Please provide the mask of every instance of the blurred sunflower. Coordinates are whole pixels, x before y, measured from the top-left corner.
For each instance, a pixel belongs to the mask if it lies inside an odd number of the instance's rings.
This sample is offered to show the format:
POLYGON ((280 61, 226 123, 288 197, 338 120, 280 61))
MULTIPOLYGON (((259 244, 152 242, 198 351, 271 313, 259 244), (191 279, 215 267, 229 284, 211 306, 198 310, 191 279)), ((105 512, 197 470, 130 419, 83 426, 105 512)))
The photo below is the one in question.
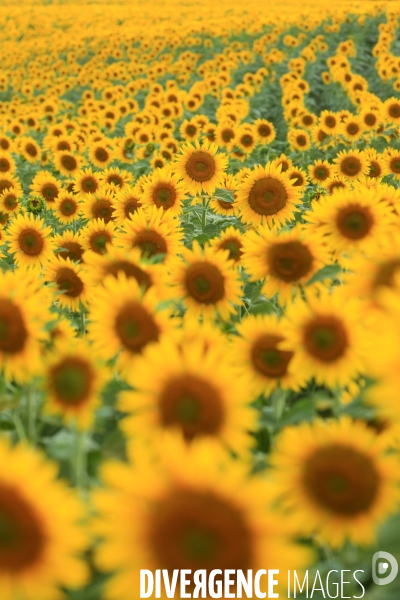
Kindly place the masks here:
POLYGON ((230 226, 222 231, 218 237, 213 238, 210 242, 211 247, 216 251, 221 250, 229 250, 229 256, 227 257, 237 265, 241 264, 243 251, 243 237, 240 231, 232 226, 230 226))
POLYGON ((306 423, 296 427, 288 427, 281 433, 271 457, 271 463, 276 486, 275 490, 285 519, 293 519, 302 533, 316 534, 336 549, 340 547, 348 540, 359 545, 371 545, 375 540, 378 525, 397 509, 399 500, 400 467, 395 456, 388 456, 385 443, 364 422, 354 422, 348 417, 343 417, 338 421, 306 423))
POLYGON ((56 200, 55 200, 53 209, 55 215, 58 219, 60 223, 65 224, 71 223, 75 221, 80 216, 81 206, 80 202, 76 195, 72 193, 65 190, 62 190, 58 195, 56 200))
POLYGON ((123 189, 117 191, 112 200, 112 207, 114 208, 113 219, 118 226, 123 224, 125 220, 130 218, 142 205, 140 198, 142 192, 137 191, 137 187, 124 186, 123 189))
POLYGON ((81 557, 88 544, 87 534, 82 525, 84 512, 75 495, 65 483, 56 478, 58 469, 55 464, 46 462, 42 454, 22 445, 12 448, 2 439, 0 445, 0 458, 2 466, 0 477, 0 510, 1 526, 0 549, 0 583, 3 600, 13 600, 18 597, 27 600, 52 600, 60 597, 60 587, 78 588, 84 585, 89 577, 88 570, 81 557))
POLYGON ((94 528, 103 541, 97 553, 97 565, 102 570, 116 573, 106 584, 105 599, 122 600, 139 593, 139 573, 142 568, 155 570, 161 565, 171 573, 176 569, 205 570, 209 572, 215 569, 257 570, 272 562, 283 571, 293 568, 302 569, 310 558, 308 551, 290 541, 291 530, 285 522, 277 521, 275 513, 268 507, 270 495, 268 483, 256 476, 249 478, 242 464, 227 459, 217 451, 214 445, 205 442, 192 444, 188 450, 183 443, 174 439, 164 443, 160 458, 155 464, 147 461, 135 462, 135 467, 115 462, 103 466, 102 475, 107 487, 97 493, 95 499, 98 515, 94 528), (140 495, 137 485, 140 480, 140 495))
POLYGON ((74 263, 70 258, 61 257, 58 255, 50 259, 46 267, 43 278, 54 285, 54 295, 59 306, 78 312, 81 304, 87 305, 90 291, 81 268, 74 263))
POLYGON ((357 150, 351 150, 347 151, 343 150, 339 152, 334 160, 333 172, 339 175, 345 176, 348 180, 353 180, 363 175, 368 175, 370 164, 364 152, 357 150))
POLYGON ((106 252, 108 247, 114 243, 115 233, 115 228, 111 220, 107 223, 102 219, 96 218, 98 219, 92 219, 85 227, 80 230, 80 240, 84 249, 103 254, 106 252))
POLYGON ((182 211, 182 203, 187 197, 184 190, 183 184, 179 182, 179 178, 177 174, 172 174, 168 169, 158 169, 152 174, 143 186, 143 192, 140 198, 141 204, 145 210, 150 207, 155 206, 169 212, 174 216, 179 215, 182 211))

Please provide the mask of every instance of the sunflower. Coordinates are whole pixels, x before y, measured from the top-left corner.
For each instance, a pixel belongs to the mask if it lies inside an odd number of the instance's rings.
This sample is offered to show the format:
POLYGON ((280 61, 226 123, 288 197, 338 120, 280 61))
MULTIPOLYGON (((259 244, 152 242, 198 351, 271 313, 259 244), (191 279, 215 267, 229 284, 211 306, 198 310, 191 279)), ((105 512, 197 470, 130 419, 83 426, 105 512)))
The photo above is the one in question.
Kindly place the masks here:
POLYGON ((142 205, 139 199, 142 193, 138 191, 137 186, 133 187, 129 186, 124 186, 124 188, 116 192, 113 198, 112 205, 114 210, 113 217, 116 225, 122 225, 126 219, 129 219, 142 205))
POLYGON ((352 116, 345 119, 345 120, 341 125, 339 131, 346 140, 352 142, 356 142, 362 138, 364 132, 363 129, 363 125, 360 117, 356 116, 352 116))
POLYGON ((111 148, 108 141, 99 141, 97 142, 91 142, 89 146, 88 157, 91 163, 95 166, 101 169, 105 168, 114 160, 115 154, 115 150, 111 148))
POLYGON ((12 448, 3 439, 0 443, 0 458, 2 466, 0 478, 0 511, 2 527, 2 534, 0 540, 0 584, 2 591, 2 600, 12 600, 19 597, 25 600, 52 600, 60 597, 60 587, 78 588, 86 583, 89 577, 88 570, 80 556, 86 549, 88 540, 81 524, 84 512, 75 495, 64 482, 56 478, 58 468, 55 464, 47 462, 42 454, 23 445, 12 448))
POLYGON ((83 256, 85 252, 85 248, 84 248, 81 235, 70 230, 66 230, 61 234, 55 234, 54 239, 59 250, 60 250, 59 255, 60 258, 65 259, 69 258, 72 262, 83 262, 83 256))
POLYGON ((203 251, 198 243, 194 241, 192 250, 183 247, 181 251, 183 259, 175 258, 170 260, 171 282, 175 289, 177 297, 182 299, 186 309, 186 316, 197 320, 201 316, 207 320, 213 320, 217 313, 224 320, 229 319, 231 314, 235 313, 235 305, 240 304, 241 296, 240 280, 237 271, 229 260, 229 254, 227 250, 216 251, 210 247, 206 247, 203 251))
POLYGON ((223 146, 228 150, 232 149, 235 144, 236 133, 236 126, 232 121, 227 120, 219 123, 215 131, 216 142, 219 146, 223 146))
POLYGON ((86 305, 88 301, 89 293, 89 288, 86 282, 84 274, 80 268, 69 258, 62 258, 58 255, 53 257, 46 266, 44 276, 47 281, 53 284, 54 288, 54 295, 59 306, 78 312, 81 304, 86 305))
POLYGON ((48 207, 52 207, 61 190, 61 185, 59 181, 52 174, 47 171, 39 171, 35 176, 32 181, 30 188, 33 194, 41 196, 45 200, 48 207))
POLYGON ((217 145, 204 140, 201 145, 197 139, 194 145, 189 143, 181 147, 181 154, 176 157, 175 172, 183 182, 184 187, 187 192, 193 194, 197 194, 204 192, 211 195, 221 184, 228 164, 228 160, 226 156, 222 154, 217 154, 218 149, 217 145))
POLYGON ((80 237, 83 248, 100 254, 104 254, 109 246, 114 244, 115 238, 115 228, 112 221, 105 223, 105 221, 101 219, 92 219, 85 227, 80 230, 80 237))
POLYGON ((241 264, 243 251, 243 237, 239 230, 234 228, 232 225, 220 233, 218 237, 212 239, 210 242, 211 247, 216 251, 221 250, 228 250, 230 255, 227 257, 237 265, 241 264))
POLYGON ((93 194, 97 191, 101 184, 100 177, 98 173, 94 173, 92 169, 88 168, 80 171, 74 176, 74 186, 73 191, 81 196, 89 193, 93 194))
POLYGON ((400 151, 393 148, 389 148, 384 154, 382 160, 387 174, 393 175, 396 180, 400 180, 400 151))
POLYGON ((70 192, 64 190, 59 193, 55 202, 54 203, 54 214, 58 219, 60 223, 65 224, 71 223, 75 221, 80 215, 81 208, 81 204, 79 200, 76 195, 70 192))
POLYGON ((0 212, 7 213, 15 213, 19 212, 20 208, 20 202, 21 194, 11 188, 4 191, 0 196, 0 212))
POLYGON ((135 466, 113 462, 103 466, 102 475, 106 488, 96 493, 95 504, 98 514, 94 529, 103 540, 97 555, 97 565, 101 570, 115 572, 105 586, 105 600, 124 600, 134 595, 139 596, 139 570, 165 568, 171 574, 176 569, 204 570, 210 572, 216 569, 251 570, 256 571, 272 563, 283 572, 294 568, 301 570, 311 558, 308 552, 290 541, 291 531, 286 523, 277 521, 276 514, 269 507, 271 495, 267 481, 258 476, 248 477, 243 465, 229 459, 211 443, 202 441, 187 448, 183 441, 174 438, 163 441, 163 449, 158 446, 157 461, 135 462, 135 466))
POLYGON ((259 142, 255 127, 248 123, 238 126, 236 130, 235 142, 235 146, 245 153, 247 155, 251 154, 259 142))
POLYGON ((321 184, 327 191, 331 195, 337 191, 342 190, 348 190, 348 191, 352 189, 352 185, 348 179, 342 176, 334 176, 328 178, 321 184))
POLYGON ((294 355, 294 351, 280 350, 279 345, 284 339, 282 332, 282 324, 276 315, 249 315, 237 327, 238 336, 232 339, 232 362, 240 372, 246 375, 251 385, 252 395, 254 399, 261 394, 268 396, 272 391, 279 388, 297 390, 305 383, 304 378, 301 372, 293 373, 288 370, 289 365, 294 355))
POLYGON ((231 175, 225 175, 221 188, 233 192, 234 202, 228 202, 220 198, 213 196, 211 197, 209 206, 214 212, 214 213, 227 216, 238 216, 240 212, 239 208, 238 208, 236 191, 238 187, 238 182, 235 176, 231 175))
POLYGON ((18 150, 22 155, 28 162, 33 163, 39 161, 41 156, 41 149, 39 145, 34 138, 30 137, 25 137, 19 139, 17 143, 18 150))
POLYGON ((73 176, 77 174, 80 170, 82 166, 82 159, 78 157, 75 153, 67 151, 59 151, 54 153, 53 158, 54 163, 55 167, 62 175, 67 176, 73 176))
POLYGON ((117 167, 113 167, 111 168, 107 168, 102 171, 100 175, 100 180, 103 184, 108 185, 113 185, 119 189, 123 189, 132 184, 132 178, 131 174, 126 170, 122 170, 117 167))
POLYGON ((365 130, 371 130, 376 131, 379 127, 382 120, 381 110, 370 107, 364 107, 360 112, 360 116, 361 122, 365 130))
POLYGON ((308 150, 311 146, 310 136, 307 130, 297 128, 289 130, 288 135, 288 141, 291 147, 296 150, 304 152, 308 150))
POLYGON ((109 376, 107 368, 93 355, 93 351, 84 340, 78 340, 68 346, 60 347, 47 359, 44 369, 44 387, 46 391, 46 402, 44 406, 45 412, 52 414, 61 414, 64 422, 75 424, 81 429, 87 429, 93 424, 94 412, 101 402, 101 392, 109 376))
POLYGON ((276 137, 276 133, 274 125, 269 121, 265 119, 255 119, 254 123, 259 140, 263 144, 271 144, 276 137))
POLYGON ((374 542, 378 526, 398 508, 399 496, 400 469, 396 457, 387 455, 382 439, 369 427, 361 422, 354 422, 348 416, 336 421, 319 421, 286 428, 278 439, 271 457, 276 494, 286 519, 294 519, 302 535, 306 532, 320 536, 322 540, 335 548, 339 548, 348 540, 356 544, 370 545, 374 542))
POLYGON ((333 172, 339 175, 345 176, 348 180, 353 180, 369 173, 369 162, 364 152, 357 150, 352 150, 346 151, 344 150, 339 152, 334 160, 333 172))
POLYGON ((116 245, 129 250, 136 247, 140 249, 143 257, 152 258, 157 255, 165 255, 166 259, 175 256, 181 252, 182 245, 181 241, 183 236, 179 223, 169 211, 165 211, 162 207, 158 208, 155 205, 146 211, 140 207, 130 219, 125 221, 121 227, 122 233, 116 234, 116 245))
POLYGON ((122 423, 122 427, 127 437, 135 440, 141 437, 148 442, 169 431, 178 429, 188 443, 203 437, 209 437, 225 448, 238 454, 242 454, 250 449, 254 442, 249 432, 254 430, 256 425, 256 412, 248 405, 252 399, 246 378, 235 369, 221 347, 214 343, 205 347, 202 339, 182 340, 176 341, 165 336, 160 342, 149 347, 136 362, 135 371, 128 375, 128 383, 135 387, 134 391, 122 392, 119 399, 118 409, 129 415, 122 423))
POLYGON ((179 181, 178 175, 172 173, 166 169, 157 169, 149 178, 143 187, 143 193, 140 198, 141 203, 144 209, 155 206, 169 212, 171 215, 178 216, 182 211, 182 203, 187 197, 185 194, 183 185, 179 181))
POLYGON ((336 291, 330 295, 329 290, 321 290, 319 296, 309 294, 307 302, 299 301, 287 309, 285 322, 283 328, 283 334, 285 341, 280 344, 280 349, 296 352, 289 366, 289 370, 295 374, 300 373, 307 379, 314 377, 318 383, 325 384, 329 386, 346 385, 352 378, 365 371, 365 357, 368 341, 368 337, 360 320, 360 313, 361 307, 356 299, 346 299, 343 293, 336 291))
POLYGON ((305 220, 312 224, 312 229, 322 236, 331 250, 338 254, 346 251, 367 249, 372 240, 380 237, 388 232, 394 217, 387 202, 378 200, 379 188, 368 188, 359 186, 351 191, 341 189, 336 191, 333 195, 321 198, 319 204, 314 206, 314 210, 304 215, 305 220))
POLYGON ((97 286, 103 283, 104 278, 108 275, 117 277, 120 272, 124 273, 126 277, 135 279, 140 287, 145 291, 153 285, 160 286, 165 276, 165 271, 163 265, 149 263, 143 260, 139 248, 134 248, 130 250, 126 250, 110 246, 105 254, 100 254, 88 251, 85 255, 85 271, 88 282, 91 286, 97 286))
POLYGON ((241 211, 241 220, 245 223, 249 223, 256 226, 265 223, 271 226, 274 224, 284 225, 287 221, 293 218, 296 205, 300 203, 300 192, 286 174, 282 173, 279 167, 274 166, 272 163, 268 163, 265 168, 258 166, 254 168, 251 175, 238 185, 237 196, 237 204, 241 211))
POLYGON ((266 226, 261 226, 255 231, 249 231, 244 237, 242 263, 253 281, 266 280, 261 290, 269 299, 278 293, 280 303, 290 302, 293 298, 307 283, 317 271, 330 261, 330 255, 320 240, 319 236, 306 235, 306 231, 301 226, 297 225, 289 231, 279 233, 275 230, 271 230, 266 226))
POLYGON ((325 110, 321 112, 319 120, 319 126, 329 135, 335 135, 338 131, 340 125, 340 121, 339 116, 332 112, 333 111, 325 110))
POLYGON ((46 336, 44 329, 46 322, 50 320, 48 309, 51 301, 47 290, 30 274, 17 269, 16 271, 8 271, 0 272, 0 367, 6 379, 10 380, 14 379, 20 382, 26 381, 40 369, 40 343, 46 336))
POLYGON ((115 195, 115 188, 113 189, 109 186, 102 186, 93 194, 86 194, 82 201, 82 208, 81 210, 83 219, 95 219, 104 221, 104 223, 109 223, 112 219, 114 210, 113 206, 113 202, 115 195))
POLYGON ((152 287, 145 292, 133 277, 127 278, 122 271, 116 277, 111 275, 104 278, 103 286, 98 288, 96 296, 92 298, 90 309, 90 320, 89 333, 90 339, 101 357, 107 360, 113 358, 118 354, 117 365, 121 372, 127 374, 132 366, 133 362, 143 351, 148 345, 158 341, 162 333, 173 330, 167 309, 158 307, 160 299, 157 288, 152 287))
POLYGON ((11 174, 15 172, 16 168, 15 163, 13 159, 9 153, 4 151, 0 150, 0 174, 11 174))
POLYGON ((72 345, 77 340, 77 330, 69 319, 64 317, 60 317, 48 325, 47 330, 46 351, 51 352, 61 350, 72 345))
POLYGON ((14 260, 18 266, 39 268, 49 260, 55 248, 54 238, 50 237, 52 232, 52 227, 44 227, 44 220, 36 217, 31 213, 20 214, 15 217, 8 228, 6 238, 9 253, 14 255, 14 260))
POLYGON ((377 153, 377 151, 371 148, 365 150, 365 154, 369 163, 369 171, 366 176, 367 177, 373 179, 379 179, 390 173, 390 170, 385 163, 383 156, 377 153))
POLYGON ((292 167, 286 171, 286 175, 294 182, 294 186, 298 188, 302 192, 304 192, 309 182, 308 180, 308 176, 306 171, 299 167, 292 167))
POLYGON ((308 173, 312 183, 319 185, 323 185, 326 181, 326 180, 330 178, 332 174, 332 166, 327 160, 317 159, 313 164, 308 167, 308 173))
POLYGON ((397 98, 391 97, 386 100, 383 104, 383 116, 388 122, 396 125, 400 124, 400 102, 397 98))

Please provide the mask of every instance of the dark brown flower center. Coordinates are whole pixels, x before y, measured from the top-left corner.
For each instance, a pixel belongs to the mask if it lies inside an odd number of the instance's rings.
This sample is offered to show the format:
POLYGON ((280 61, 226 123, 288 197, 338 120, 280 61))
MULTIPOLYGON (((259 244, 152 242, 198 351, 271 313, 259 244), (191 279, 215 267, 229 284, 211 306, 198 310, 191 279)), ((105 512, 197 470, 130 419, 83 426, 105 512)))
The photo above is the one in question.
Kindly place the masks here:
POLYGON ((315 358, 323 362, 328 363, 334 362, 344 356, 349 344, 347 331, 339 319, 333 316, 316 316, 308 322, 303 331, 303 342, 308 353, 315 358))
POLYGON ((84 249, 79 243, 75 242, 62 242, 59 247, 68 251, 60 252, 59 256, 64 259, 70 258, 73 262, 77 262, 81 261, 84 253, 84 249))
POLYGON ((301 134, 296 137, 296 141, 299 146, 303 147, 307 145, 307 138, 302 134, 301 134))
POLYGON ((35 145, 31 143, 27 143, 25 146, 25 150, 27 154, 33 158, 35 158, 38 154, 38 150, 36 146, 35 145))
POLYGON ((134 197, 130 197, 124 201, 124 213, 127 218, 128 218, 137 211, 141 204, 139 200, 138 199, 134 197))
POLYGON ((293 356, 293 352, 280 350, 277 347, 279 343, 284 339, 280 336, 266 334, 259 337, 255 342, 251 350, 251 357, 252 363, 255 369, 264 376, 270 378, 278 378, 286 375, 288 366, 293 356))
POLYGON ((144 271, 139 267, 131 262, 121 260, 117 261, 111 262, 105 266, 104 271, 104 275, 110 274, 117 278, 118 273, 122 272, 128 277, 134 278, 140 286, 147 290, 153 283, 151 278, 149 274, 144 271))
POLYGON ((199 262, 193 264, 188 267, 185 276, 184 284, 188 294, 198 302, 204 304, 213 304, 224 298, 225 292, 225 280, 219 269, 213 264, 205 262, 199 262))
POLYGON ((361 171, 362 166, 360 160, 356 157, 350 156, 345 158, 344 158, 340 164, 340 168, 342 173, 346 176, 350 176, 352 177, 358 175, 361 171))
POLYGON ((167 245, 164 239, 161 235, 154 231, 150 230, 143 230, 137 234, 133 242, 133 247, 139 247, 143 256, 151 257, 160 254, 167 254, 167 245))
POLYGON ((5 574, 9 573, 12 577, 21 572, 34 566, 41 558, 44 552, 46 544, 46 536, 41 522, 28 502, 22 497, 17 489, 2 483, 0 487, 0 570, 5 574))
POLYGON ((250 190, 248 202, 253 211, 261 215, 274 215, 283 209, 286 205, 288 197, 285 187, 280 181, 271 177, 265 177, 255 182, 251 190, 250 190))
POLYGON ((329 177, 329 170, 326 166, 322 165, 320 165, 315 168, 314 172, 314 176, 317 180, 322 181, 323 181, 329 177))
POLYGON ((159 183, 154 189, 152 193, 152 197, 154 204, 158 207, 162 207, 165 209, 171 208, 175 204, 176 198, 176 193, 175 189, 172 185, 164 183, 159 183))
POLYGON ((49 182, 44 184, 41 189, 41 194, 47 202, 52 202, 58 196, 59 190, 55 184, 49 182))
POLYGON ((1 172, 5 173, 9 171, 11 167, 11 164, 9 160, 4 157, 0 158, 0 172, 1 172))
POLYGON ((101 254, 105 254, 107 244, 111 242, 112 239, 109 233, 105 231, 100 231, 93 234, 90 238, 90 242, 89 242, 91 250, 97 253, 101 254))
POLYGON ((352 205, 339 210, 336 219, 336 224, 341 234, 345 237, 352 240, 359 240, 367 236, 373 227, 374 221, 370 208, 359 205, 352 205))
POLYGON ((60 161, 63 168, 67 171, 72 172, 76 170, 77 168, 77 161, 75 157, 71 155, 67 154, 62 155, 62 156, 60 161))
POLYGON ((335 117, 331 116, 327 116, 325 119, 325 126, 331 129, 333 129, 336 125, 337 122, 335 117))
POLYGON ((73 215, 77 212, 78 206, 76 202, 72 196, 68 198, 64 198, 60 203, 59 209, 61 213, 65 216, 71 216, 73 215))
POLYGON ((4 198, 3 202, 6 209, 11 211, 18 207, 18 200, 15 194, 12 193, 8 193, 4 198))
POLYGON ((399 174, 400 172, 400 155, 391 159, 390 164, 390 170, 393 172, 391 173, 399 174))
POLYGON ((276 243, 269 248, 267 256, 268 265, 272 276, 287 282, 294 282, 299 280, 311 273, 313 262, 313 257, 306 245, 298 241, 276 243))
POLYGON ((221 133, 221 136, 223 140, 225 143, 229 143, 234 137, 234 131, 230 128, 224 128, 221 133))
POLYGON ((268 125, 264 124, 260 124, 258 128, 258 133, 260 136, 261 137, 266 137, 270 136, 271 132, 271 128, 268 125))
POLYGON ((56 276, 55 280, 59 290, 65 295, 69 297, 74 298, 78 297, 83 293, 84 285, 81 279, 75 271, 67 267, 63 267, 58 270, 56 276))
POLYGON ((364 123, 365 121, 366 125, 370 126, 370 127, 375 125, 377 121, 377 117, 376 115, 372 113, 367 113, 364 118, 364 123))
POLYGON ((40 232, 32 228, 27 228, 20 233, 18 239, 20 247, 23 253, 29 256, 38 256, 42 251, 44 246, 44 242, 40 232))
POLYGON ((390 117, 394 118, 395 119, 399 119, 400 117, 400 104, 396 103, 394 103, 390 105, 388 110, 390 117))
POLYGON ((87 361, 82 358, 70 356, 62 359, 59 363, 51 367, 49 374, 49 386, 56 398, 57 402, 63 405, 79 405, 85 403, 89 398, 93 386, 94 374, 92 365, 87 361))
MULTIPOLYGON (((370 164, 369 171, 367 175, 368 177, 375 178, 380 177, 382 171, 381 167, 377 161, 371 159, 370 164)), ((400 167, 400 161, 399 163, 399 169, 400 167)))
POLYGON ((239 261, 243 253, 242 250, 242 244, 240 240, 235 238, 227 238, 220 244, 219 248, 225 250, 229 250, 229 259, 234 260, 235 262, 239 261))
POLYGON ((80 184, 81 190, 86 193, 95 193, 99 186, 99 183, 94 176, 86 176, 81 179, 80 184))
POLYGON ((109 153, 105 148, 101 147, 97 147, 94 153, 95 157, 98 162, 103 163, 107 162, 109 159, 109 153))
POLYGON ((350 135, 355 135, 359 133, 360 129, 359 125, 355 123, 350 123, 346 125, 346 127, 347 133, 350 135))
POLYGON ((192 570, 205 569, 209 572, 215 569, 245 570, 251 568, 254 560, 253 535, 242 512, 228 500, 219 497, 212 492, 177 488, 156 503, 152 511, 148 536, 148 542, 156 564, 160 564, 172 573, 173 569, 188 569, 192 570))
POLYGON ((91 208, 92 214, 94 218, 102 219, 106 224, 111 220, 114 209, 109 199, 102 198, 98 198, 93 204, 91 208))
POLYGON ((23 316, 20 309, 12 301, 2 297, 0 300, 0 351, 8 353, 17 353, 22 351, 28 338, 28 332, 26 328, 23 316))
POLYGON ((122 188, 124 185, 124 181, 122 177, 115 173, 113 173, 108 175, 106 180, 108 184, 113 184, 118 187, 122 188))
POLYGON ((336 514, 349 519, 366 512, 372 507, 380 489, 380 477, 371 459, 366 455, 351 447, 337 443, 321 448, 305 462, 303 473, 303 485, 306 492, 319 506, 336 514))
POLYGON ((392 259, 380 264, 373 280, 372 287, 373 290, 376 290, 381 287, 393 287, 395 282, 395 276, 400 270, 400 259, 392 259))
POLYGON ((147 344, 158 341, 160 330, 153 317, 142 305, 137 302, 129 302, 119 310, 115 320, 115 330, 122 345, 133 353, 140 353, 147 344))
POLYGON ((205 182, 211 180, 215 173, 216 167, 214 158, 208 153, 201 151, 197 151, 190 156, 185 166, 187 175, 196 182, 205 182))
POLYGON ((197 435, 217 435, 224 421, 224 410, 219 391, 212 385, 203 379, 193 375, 182 375, 168 382, 160 395, 159 406, 161 423, 165 427, 179 426, 186 440, 190 441, 197 435))
POLYGON ((252 135, 248 134, 245 134, 241 136, 240 140, 242 145, 247 148, 252 146, 254 143, 254 139, 252 135))

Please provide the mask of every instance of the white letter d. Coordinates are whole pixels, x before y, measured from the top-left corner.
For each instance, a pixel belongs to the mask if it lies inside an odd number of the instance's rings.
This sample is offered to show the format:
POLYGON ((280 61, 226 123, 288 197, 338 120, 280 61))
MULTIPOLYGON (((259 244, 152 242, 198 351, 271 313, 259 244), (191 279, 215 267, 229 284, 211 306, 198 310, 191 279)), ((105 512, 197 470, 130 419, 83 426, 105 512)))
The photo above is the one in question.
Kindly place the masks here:
POLYGON ((140 570, 140 598, 148 598, 152 595, 153 591, 154 583, 154 578, 152 572, 149 570, 140 570), (146 577, 148 577, 148 589, 146 593, 146 590, 146 577))

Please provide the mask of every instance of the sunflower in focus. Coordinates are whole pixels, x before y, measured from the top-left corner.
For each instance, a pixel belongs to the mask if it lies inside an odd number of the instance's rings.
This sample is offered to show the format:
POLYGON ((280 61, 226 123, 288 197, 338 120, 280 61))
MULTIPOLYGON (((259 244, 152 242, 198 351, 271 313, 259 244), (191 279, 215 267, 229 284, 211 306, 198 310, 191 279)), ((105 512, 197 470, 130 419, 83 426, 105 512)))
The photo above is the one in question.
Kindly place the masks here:
POLYGON ((56 177, 47 171, 39 171, 34 177, 31 184, 30 188, 33 194, 41 196, 45 200, 47 207, 51 208, 53 205, 61 190, 61 184, 56 177))
POLYGON ((44 220, 36 217, 31 213, 17 215, 12 221, 7 231, 6 241, 8 242, 8 251, 14 255, 14 260, 18 266, 26 267, 30 267, 38 269, 51 258, 55 245, 54 240, 51 236, 52 228, 45 225, 44 220))
POLYGON ((179 178, 177 174, 171 174, 169 170, 165 169, 158 169, 151 175, 143 187, 143 192, 140 198, 140 201, 144 209, 155 206, 169 212, 171 215, 178 216, 182 211, 182 203, 187 197, 184 192, 183 184, 179 182, 179 178))
POLYGON ((344 150, 339 152, 334 160, 333 172, 350 180, 354 180, 369 173, 370 163, 365 154, 365 153, 359 150, 354 150, 346 151, 344 150))
MULTIPOLYGON (((270 491, 266 481, 257 476, 249 477, 241 464, 229 460, 211 444, 205 441, 186 447, 182 441, 174 438, 165 441, 157 454, 160 458, 154 463, 144 460, 131 465, 113 462, 103 466, 102 476, 107 486, 96 493, 95 501, 98 517, 95 524, 95 530, 103 541, 97 553, 97 565, 102 570, 116 573, 106 584, 105 599, 124 600, 134 594, 139 594, 139 573, 142 568, 155 570, 161 565, 171 573, 175 569, 187 568, 193 571, 204 569, 209 572, 214 569, 257 570, 273 562, 277 569, 284 571, 291 568, 302 569, 310 558, 309 553, 290 541, 291 530, 286 523, 276 520, 276 514, 269 507, 270 491), (136 489, 140 480, 140 495, 136 489)), ((261 589, 267 586, 262 578, 261 589)))
POLYGON ((79 200, 76 195, 72 193, 65 190, 62 190, 58 195, 54 203, 53 209, 55 215, 62 224, 66 224, 74 222, 75 220, 79 218, 81 209, 81 204, 79 200))
POLYGON ((81 429, 87 429, 92 425, 95 410, 101 403, 101 392, 109 376, 108 369, 93 356, 93 351, 84 340, 76 340, 75 343, 63 347, 59 346, 49 357, 44 368, 44 386, 46 390, 46 401, 44 410, 50 414, 62 415, 63 422, 75 424, 81 429))
POLYGON ((240 304, 241 296, 240 280, 237 271, 229 260, 229 256, 226 250, 215 251, 212 247, 206 247, 203 251, 197 242, 193 242, 192 250, 185 248, 181 250, 183 259, 177 258, 170 260, 170 281, 175 291, 175 296, 182 299, 186 309, 185 317, 198 320, 200 316, 207 320, 214 320, 217 314, 225 321, 235 312, 235 305, 240 304))
POLYGON ((182 245, 183 232, 173 214, 161 208, 154 206, 146 211, 140 207, 135 214, 121 226, 121 233, 116 233, 116 244, 125 249, 139 248, 144 258, 152 258, 157 255, 165 255, 165 260, 180 253, 182 245))
POLYGON ((240 231, 232 226, 230 226, 221 232, 219 236, 212 239, 210 242, 211 247, 216 251, 221 250, 229 250, 229 256, 227 257, 237 265, 241 264, 243 252, 243 236, 240 231))
POLYGON ((239 454, 249 450, 255 441, 249 433, 256 427, 256 413, 249 405, 251 398, 247 379, 229 362, 229 357, 218 344, 218 337, 206 346, 200 336, 193 339, 167 339, 165 335, 159 343, 150 346, 136 362, 135 371, 128 375, 128 382, 136 389, 121 393, 118 406, 121 411, 129 415, 122 423, 122 427, 128 438, 136 440, 140 438, 151 440, 159 437, 164 431, 179 430, 188 444, 197 438, 208 437, 229 450, 239 454))
POLYGON ((241 219, 244 223, 248 223, 257 226, 261 224, 266 223, 271 226, 275 224, 283 225, 294 217, 296 207, 300 202, 300 191, 294 186, 294 182, 290 180, 288 176, 281 172, 280 168, 268 163, 266 167, 256 166, 253 170, 251 175, 238 185, 237 196, 237 204, 241 211, 241 219))
POLYGON ((197 194, 204 192, 210 195, 214 192, 217 187, 221 187, 228 162, 227 156, 217 152, 218 148, 216 144, 211 143, 206 140, 201 144, 197 139, 194 145, 189 143, 181 147, 181 154, 176 157, 175 168, 176 173, 182 181, 183 186, 188 193, 197 194))
POLYGON ((302 533, 316 534, 335 548, 339 548, 348 540, 359 545, 371 545, 375 540, 378 526, 397 509, 399 500, 400 468, 396 456, 388 455, 382 439, 363 422, 354 422, 347 416, 337 421, 306 423, 299 426, 286 428, 278 439, 271 457, 276 496, 280 499, 281 509, 285 519, 293 519, 302 533))
POLYGON ((1 521, 0 554, 0 583, 3 600, 13 600, 19 597, 25 600, 53 600, 60 597, 60 587, 79 588, 87 582, 89 575, 88 570, 82 559, 82 555, 88 544, 87 536, 82 524, 84 512, 75 495, 64 482, 56 478, 58 469, 56 465, 45 460, 42 454, 24 445, 12 448, 2 439, 0 445, 0 458, 2 466, 0 478, 0 517, 1 521))

